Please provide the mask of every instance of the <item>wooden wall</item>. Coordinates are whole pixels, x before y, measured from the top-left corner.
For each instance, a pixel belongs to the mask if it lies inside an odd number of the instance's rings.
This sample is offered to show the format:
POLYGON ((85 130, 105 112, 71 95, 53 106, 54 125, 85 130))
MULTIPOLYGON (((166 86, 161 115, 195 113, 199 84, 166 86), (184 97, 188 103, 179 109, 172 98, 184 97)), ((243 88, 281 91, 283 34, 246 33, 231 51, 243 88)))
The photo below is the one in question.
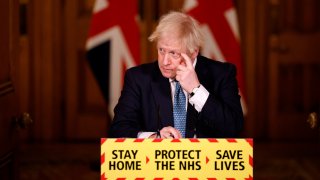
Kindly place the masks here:
POLYGON ((19 86, 20 102, 21 110, 30 113, 35 122, 33 126, 25 135, 29 140, 37 139, 38 140, 46 140, 57 139, 61 137, 63 133, 63 114, 64 80, 64 70, 63 72, 64 62, 63 48, 64 41, 63 37, 64 31, 61 23, 62 15, 61 1, 56 1, 50 0, 46 1, 34 0, 20 0, 20 25, 21 29, 20 42, 20 59, 18 63, 17 70, 19 86))

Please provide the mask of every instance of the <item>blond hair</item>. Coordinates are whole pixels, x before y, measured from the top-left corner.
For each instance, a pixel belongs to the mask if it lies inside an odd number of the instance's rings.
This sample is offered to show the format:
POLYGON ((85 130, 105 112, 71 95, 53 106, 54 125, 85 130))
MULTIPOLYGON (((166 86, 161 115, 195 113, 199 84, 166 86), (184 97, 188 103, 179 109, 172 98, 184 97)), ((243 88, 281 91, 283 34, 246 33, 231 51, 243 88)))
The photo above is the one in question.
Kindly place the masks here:
POLYGON ((157 42, 160 39, 166 34, 173 34, 177 35, 177 39, 181 41, 181 45, 185 47, 190 53, 192 53, 197 50, 202 46, 203 42, 203 37, 199 24, 195 19, 188 15, 180 12, 177 12, 173 11, 161 17, 160 21, 156 29, 149 37, 149 41, 153 42, 153 41, 157 42))

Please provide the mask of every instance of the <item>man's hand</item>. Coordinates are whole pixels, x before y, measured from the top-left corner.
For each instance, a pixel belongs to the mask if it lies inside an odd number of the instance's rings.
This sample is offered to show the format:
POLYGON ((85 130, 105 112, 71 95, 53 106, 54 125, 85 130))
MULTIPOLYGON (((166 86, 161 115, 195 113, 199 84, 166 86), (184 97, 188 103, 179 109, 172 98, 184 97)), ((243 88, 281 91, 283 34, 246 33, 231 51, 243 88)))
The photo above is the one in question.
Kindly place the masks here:
POLYGON ((196 73, 192 64, 192 62, 190 58, 187 54, 181 52, 182 60, 180 64, 177 68, 176 76, 176 80, 180 82, 181 87, 189 93, 191 93, 193 89, 194 88, 199 86, 200 84, 196 73))
POLYGON ((162 138, 168 139, 177 138, 182 138, 181 133, 179 132, 180 131, 170 126, 167 127, 165 127, 160 130, 161 139, 162 138))

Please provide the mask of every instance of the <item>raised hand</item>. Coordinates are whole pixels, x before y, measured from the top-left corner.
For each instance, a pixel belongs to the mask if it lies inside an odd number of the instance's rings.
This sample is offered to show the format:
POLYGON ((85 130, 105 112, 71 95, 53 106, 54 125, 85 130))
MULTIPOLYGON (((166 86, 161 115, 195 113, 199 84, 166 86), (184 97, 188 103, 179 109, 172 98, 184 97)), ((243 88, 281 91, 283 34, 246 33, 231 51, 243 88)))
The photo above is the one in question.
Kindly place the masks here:
POLYGON ((176 80, 180 82, 181 87, 189 93, 191 93, 193 89, 194 88, 199 86, 200 84, 196 73, 194 68, 192 64, 192 61, 188 55, 184 53, 181 53, 182 59, 180 64, 177 68, 176 75, 176 80))

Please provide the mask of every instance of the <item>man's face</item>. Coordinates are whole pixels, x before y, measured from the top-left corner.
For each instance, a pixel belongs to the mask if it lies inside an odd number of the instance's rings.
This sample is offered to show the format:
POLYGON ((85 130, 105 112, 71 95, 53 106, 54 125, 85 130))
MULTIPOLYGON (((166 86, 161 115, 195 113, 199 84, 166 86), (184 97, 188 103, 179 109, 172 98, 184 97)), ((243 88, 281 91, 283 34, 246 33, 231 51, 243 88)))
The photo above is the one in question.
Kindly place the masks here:
POLYGON ((185 53, 185 50, 181 48, 181 46, 180 41, 177 40, 171 36, 165 36, 158 40, 157 46, 158 54, 158 64, 161 72, 164 77, 168 78, 175 79, 176 74, 176 70, 178 66, 182 61, 181 53, 185 53))

